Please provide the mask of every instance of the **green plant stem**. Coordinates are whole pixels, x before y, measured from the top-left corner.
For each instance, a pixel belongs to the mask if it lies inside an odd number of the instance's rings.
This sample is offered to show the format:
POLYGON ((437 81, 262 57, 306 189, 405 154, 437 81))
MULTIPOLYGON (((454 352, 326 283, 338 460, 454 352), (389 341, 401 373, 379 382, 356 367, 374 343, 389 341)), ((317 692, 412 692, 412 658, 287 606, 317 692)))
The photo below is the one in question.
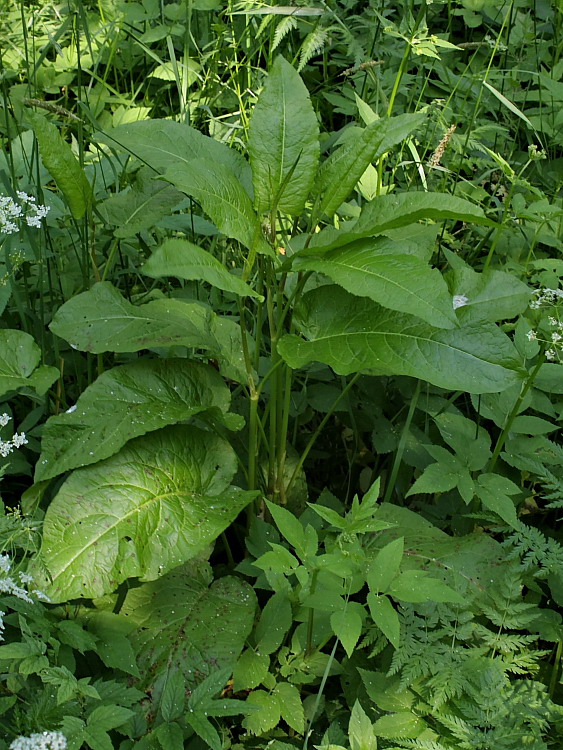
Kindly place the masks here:
MULTIPOLYGON (((305 651, 306 655, 310 655, 312 651, 312 646, 314 622, 314 608, 310 606, 307 625, 307 636, 306 649, 305 651)), ((314 570, 311 577, 310 595, 313 596, 316 590, 318 575, 318 570, 314 570)))
POLYGON ((289 481, 286 487, 286 494, 289 494, 290 490, 295 482, 303 465, 320 434, 340 402, 347 394, 356 382, 360 376, 360 373, 356 373, 344 389, 335 400, 326 414, 309 440, 303 452, 300 457, 289 481))
POLYGON ((557 644, 553 666, 550 678, 549 691, 549 696, 553 701, 553 698, 557 684, 557 679, 561 663, 561 658, 563 650, 563 640, 559 640, 557 644))
POLYGON ((415 391, 411 399, 407 416, 394 459, 385 494, 384 502, 390 502, 391 496, 394 489, 398 473, 402 460, 410 427, 418 401, 420 394, 422 381, 418 379, 415 391))
POLYGON ((518 414, 522 403, 545 361, 545 354, 542 352, 536 365, 524 384, 518 397, 512 409, 498 438, 492 455, 487 468, 488 473, 493 472, 495 465, 507 439, 514 420, 518 414))

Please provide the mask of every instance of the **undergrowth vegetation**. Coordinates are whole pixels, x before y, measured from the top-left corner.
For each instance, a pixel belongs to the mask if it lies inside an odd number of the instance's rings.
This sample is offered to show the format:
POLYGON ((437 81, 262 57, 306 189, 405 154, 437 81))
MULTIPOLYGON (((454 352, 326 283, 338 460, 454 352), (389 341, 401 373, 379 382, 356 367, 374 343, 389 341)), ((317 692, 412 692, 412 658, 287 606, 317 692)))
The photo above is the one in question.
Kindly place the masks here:
POLYGON ((5 1, 0 8, 0 610, 0 750, 267 750, 398 750, 537 750, 563 747, 563 552, 559 519, 563 508, 563 448, 558 438, 563 407, 563 11, 546 0, 454 0, 450 2, 321 0, 289 7, 242 0, 5 1))

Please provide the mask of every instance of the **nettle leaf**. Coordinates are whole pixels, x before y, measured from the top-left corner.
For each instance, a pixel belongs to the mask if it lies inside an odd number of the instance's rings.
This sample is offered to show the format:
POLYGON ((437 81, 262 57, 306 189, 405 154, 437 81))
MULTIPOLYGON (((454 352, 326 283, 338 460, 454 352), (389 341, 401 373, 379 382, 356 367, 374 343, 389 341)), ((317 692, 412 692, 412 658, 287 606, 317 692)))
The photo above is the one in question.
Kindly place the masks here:
POLYGON ((386 591, 394 578, 398 574, 404 553, 404 540, 402 537, 389 543, 380 550, 370 564, 367 575, 367 582, 370 590, 376 593, 381 593, 386 591))
POLYGON ((329 251, 320 257, 310 258, 298 258, 292 266, 297 270, 307 270, 323 273, 352 294, 367 297, 385 307, 418 316, 435 327, 453 328, 458 325, 448 288, 439 271, 431 268, 423 261, 411 254, 377 254, 377 240, 369 244, 353 245, 329 251))
POLYGON ((115 226, 114 233, 115 237, 122 238, 132 237, 142 230, 152 228, 164 217, 169 215, 172 211, 184 198, 183 194, 168 184, 152 177, 148 169, 139 171, 136 183, 128 190, 113 195, 96 206, 97 210, 107 224, 115 226))
POLYGON ((41 557, 49 572, 51 581, 44 584, 52 601, 65 601, 79 597, 99 597, 114 590, 123 581, 130 577, 152 580, 202 552, 236 517, 255 495, 230 486, 237 464, 234 452, 228 443, 217 436, 194 427, 181 425, 167 428, 131 441, 117 454, 95 465, 75 470, 64 483, 48 509, 44 521, 41 557))
POLYGON ((278 350, 290 367, 297 368, 313 361, 327 363, 340 375, 376 368, 380 374, 400 374, 416 377, 443 388, 479 393, 498 392, 521 380, 519 357, 510 340, 493 324, 479 324, 452 330, 436 329, 412 316, 389 311, 366 298, 359 299, 337 286, 323 286, 305 294, 294 318, 297 325, 308 340, 304 340, 295 335, 286 335, 279 341, 278 350))
POLYGON ((452 294, 464 298, 463 310, 465 314, 470 311, 483 319, 493 322, 513 318, 525 311, 530 301, 532 290, 525 284, 513 275, 503 271, 489 270, 479 273, 470 268, 461 268, 449 272, 446 277, 452 294))
MULTIPOLYGON (((178 671, 183 677, 187 688, 192 692, 210 675, 222 670, 231 672, 251 630, 256 606, 256 597, 251 586, 239 578, 226 576, 210 584, 211 574, 209 565, 192 562, 176 569, 159 579, 128 591, 120 614, 137 627, 130 637, 137 656, 144 688, 151 688, 153 702, 161 707, 166 687, 178 671)), ((205 702, 197 707, 205 711, 205 702)))
POLYGON ((50 122, 47 118, 38 113, 26 111, 26 117, 31 123, 39 148, 41 159, 64 196, 73 217, 78 220, 82 218, 91 205, 92 197, 92 190, 83 170, 73 153, 70 146, 62 137, 57 127, 50 122))
POLYGON ((359 218, 353 223, 340 230, 329 227, 314 235, 309 247, 299 252, 300 255, 318 254, 320 250, 325 251, 342 246, 363 238, 373 236, 426 219, 435 221, 448 220, 470 222, 494 226, 494 222, 488 220, 481 208, 464 199, 444 193, 418 192, 382 195, 365 204, 359 218))
POLYGON ((164 241, 143 266, 141 270, 143 274, 155 278, 167 276, 174 276, 182 279, 204 281, 218 288, 244 297, 248 296, 257 297, 263 301, 263 297, 256 292, 238 277, 230 273, 221 262, 208 252, 186 240, 171 238, 164 241))
POLYGON ((251 707, 257 707, 258 710, 253 711, 250 715, 246 716, 242 723, 245 729, 255 735, 261 734, 272 729, 279 723, 281 716, 281 696, 275 692, 269 693, 262 690, 255 690, 248 695, 247 702, 251 707))
POLYGON ((39 395, 43 395, 59 376, 60 372, 57 368, 39 364, 41 360, 41 350, 34 340, 32 336, 22 331, 6 329, 1 329, 0 334, 0 395, 25 386, 34 389, 39 395))
POLYGON ((282 719, 298 734, 303 734, 305 729, 305 719, 304 710, 299 691, 295 685, 289 683, 281 682, 276 685, 273 692, 278 696, 282 719))
POLYGON ((443 602, 464 603, 465 600, 463 596, 449 587, 443 580, 429 577, 425 571, 415 570, 409 570, 402 573, 394 579, 389 588, 389 593, 394 597, 400 600, 410 602, 423 602, 428 601, 443 602))
POLYGON ((72 412, 49 417, 42 434, 42 452, 36 467, 35 481, 51 478, 65 471, 94 463, 112 455, 130 439, 186 419, 214 406, 221 413, 227 412, 230 401, 230 393, 219 374, 211 366, 178 358, 151 360, 143 359, 106 371, 81 394, 72 412))
POLYGON ((349 658, 351 657, 360 637, 365 613, 365 611, 360 603, 348 601, 343 608, 332 613, 330 617, 330 621, 333 632, 340 640, 349 658))
POLYGON ((400 623, 398 615, 391 602, 387 596, 379 596, 371 592, 367 596, 368 604, 373 621, 395 648, 399 648, 400 636, 400 623))
POLYGON ((410 133, 424 121, 426 115, 412 114, 404 114, 396 117, 377 120, 366 127, 359 138, 352 139, 332 154, 323 164, 318 174, 318 193, 322 195, 319 212, 331 217, 354 188, 371 162, 405 139, 410 133))
POLYGON ((234 691, 237 692, 248 689, 253 689, 260 685, 266 677, 268 673, 270 665, 270 657, 266 654, 250 648, 243 652, 236 664, 234 670, 233 678, 234 682, 234 691))
POLYGON ((377 750, 377 739, 371 721, 358 700, 356 700, 352 709, 349 723, 348 732, 350 740, 350 746, 351 750, 377 750))
POLYGON ((477 495, 485 508, 492 511, 502 518, 506 523, 514 528, 519 528, 519 524, 515 504, 510 496, 520 494, 521 490, 519 487, 508 479, 497 474, 488 473, 479 475, 475 489, 477 495))
POLYGON ((472 471, 478 471, 483 469, 490 457, 491 440, 486 430, 471 420, 459 414, 452 412, 445 412, 433 418, 445 442, 453 449, 460 460, 472 471))
POLYGON ((203 134, 189 125, 162 119, 152 119, 118 126, 107 133, 97 133, 95 137, 97 141, 132 154, 159 173, 164 174, 168 168, 181 166, 200 158, 213 162, 218 162, 229 168, 242 183, 251 196, 252 184, 249 164, 240 153, 220 142, 203 134))
POLYGON ((260 221, 254 209, 250 198, 232 171, 221 163, 200 158, 181 166, 171 166, 166 170, 165 178, 183 192, 196 199, 204 211, 212 220, 220 231, 228 237, 238 240, 247 248, 263 254, 273 256, 273 250, 264 238, 260 221))
POLYGON ((286 634, 289 630, 293 621, 291 604, 285 592, 277 592, 272 595, 262 610, 259 622, 256 627, 255 636, 257 647, 257 651, 264 654, 270 654, 277 650, 283 641, 286 634))
POLYGON ((240 326, 229 318, 217 316, 210 307, 199 302, 164 298, 151 301, 141 305, 132 305, 108 282, 101 282, 94 285, 91 289, 72 298, 58 309, 50 325, 52 331, 70 343, 73 348, 98 353, 109 351, 116 352, 131 352, 152 348, 183 346, 205 350, 218 358, 221 369, 227 377, 246 380, 242 351, 240 326))
POLYGON ((256 210, 260 213, 269 211, 275 208, 291 215, 298 215, 302 211, 315 179, 320 152, 318 122, 310 100, 308 91, 296 70, 280 55, 275 60, 254 110, 249 126, 248 149, 253 178, 256 210))

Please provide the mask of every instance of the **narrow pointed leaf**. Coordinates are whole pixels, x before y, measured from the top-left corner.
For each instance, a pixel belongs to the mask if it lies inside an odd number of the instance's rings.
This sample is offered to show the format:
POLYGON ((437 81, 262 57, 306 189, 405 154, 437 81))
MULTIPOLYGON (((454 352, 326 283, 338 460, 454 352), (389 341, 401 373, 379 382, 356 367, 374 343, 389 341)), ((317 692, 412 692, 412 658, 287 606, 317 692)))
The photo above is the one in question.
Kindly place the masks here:
POLYGON ((389 230, 406 226, 425 219, 436 221, 447 220, 470 222, 492 226, 495 224, 487 218, 481 208, 464 199, 442 193, 411 192, 406 193, 382 195, 367 203, 357 221, 343 230, 337 230, 329 227, 314 236, 309 248, 299 252, 300 255, 318 254, 319 250, 326 251, 336 247, 340 247, 356 240, 380 234, 389 230))
POLYGON ((414 317, 386 310, 367 298, 358 299, 337 286, 316 288, 305 295, 295 318, 296 323, 308 340, 292 335, 283 336, 278 346, 280 354, 292 368, 301 367, 309 362, 318 361, 329 365, 340 375, 371 369, 387 374, 401 374, 419 378, 444 388, 475 393, 498 392, 521 380, 520 364, 517 353, 509 339, 494 324, 485 324, 450 330, 436 329, 414 317))
POLYGON ((411 254, 377 254, 377 242, 373 240, 371 244, 363 243, 358 248, 354 245, 336 249, 318 257, 297 259, 293 266, 297 270, 311 270, 322 273, 354 295, 367 297, 385 307, 414 315, 437 327, 444 328, 453 328, 457 326, 457 320, 448 288, 439 271, 431 268, 423 261, 411 254))
POLYGON ((33 112, 26 112, 26 117, 30 121, 37 140, 42 161, 63 194, 73 217, 78 220, 83 217, 91 204, 92 196, 92 190, 83 170, 73 153, 70 146, 62 137, 57 127, 41 114, 33 112))
POLYGON ((263 236, 261 224, 248 195, 232 171, 219 162, 215 162, 203 159, 197 159, 183 166, 170 167, 165 174, 165 178, 183 192, 196 199, 204 211, 212 220, 220 231, 228 237, 238 240, 247 248, 268 255, 273 255, 273 251, 263 236))
POLYGON ((227 412, 230 400, 230 394, 220 375, 210 366, 183 359, 139 360, 105 372, 81 394, 73 411, 50 417, 42 434, 42 452, 36 467, 35 481, 51 478, 68 470, 93 463, 111 456, 132 438, 188 418, 206 409, 216 407, 222 412, 227 412))
POLYGON ((405 114, 392 118, 376 120, 365 128, 360 138, 343 145, 328 158, 321 168, 318 177, 319 192, 322 196, 320 212, 331 217, 354 188, 371 162, 403 140, 424 121, 425 115, 405 114))
POLYGON ((144 265, 141 270, 145 275, 156 278, 167 276, 174 276, 182 279, 204 281, 220 289, 242 296, 251 296, 264 299, 239 277, 232 274, 211 254, 187 240, 170 238, 164 241, 144 265))
POLYGON ((130 441, 119 453, 95 465, 77 469, 64 483, 47 510, 44 523, 41 557, 51 575, 43 584, 50 599, 58 602, 80 597, 95 598, 114 591, 120 583, 130 577, 153 580, 202 552, 236 517, 255 495, 229 486, 237 467, 235 453, 228 443, 217 436, 194 427, 181 425, 167 428, 130 441))
POLYGON ((296 216, 302 211, 315 179, 320 152, 318 123, 305 85, 293 66, 280 55, 276 58, 255 108, 250 122, 248 148, 253 177, 256 210, 260 213, 270 211, 275 205, 280 211, 296 216))

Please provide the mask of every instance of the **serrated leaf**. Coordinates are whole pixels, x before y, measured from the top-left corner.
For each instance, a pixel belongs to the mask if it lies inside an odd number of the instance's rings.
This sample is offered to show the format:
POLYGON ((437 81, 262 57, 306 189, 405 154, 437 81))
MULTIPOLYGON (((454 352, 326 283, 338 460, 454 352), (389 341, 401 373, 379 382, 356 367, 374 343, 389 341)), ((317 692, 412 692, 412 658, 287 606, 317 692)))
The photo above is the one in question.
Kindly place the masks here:
POLYGON ((418 494, 431 494, 445 492, 457 486, 460 475, 460 467, 453 464, 453 462, 447 464, 443 463, 433 463, 426 467, 408 491, 407 496, 418 494))
POLYGON ((204 712, 199 710, 191 710, 186 715, 186 722, 204 742, 206 746, 211 748, 211 750, 222 750, 223 744, 216 729, 211 723, 204 712))
POLYGON ((256 627, 255 638, 257 646, 257 650, 264 654, 270 654, 277 650, 291 626, 292 622, 292 611, 291 604, 285 592, 276 592, 270 598, 262 610, 259 622, 256 627))
POLYGON ((386 715, 381 717, 374 723, 373 728, 376 735, 385 738, 417 738, 427 726, 425 722, 414 714, 410 712, 398 712, 398 713, 386 715))
POLYGON ((164 721, 171 722, 179 718, 184 711, 186 686, 185 685, 185 678, 180 670, 174 671, 170 670, 166 677, 162 693, 160 704, 160 708, 164 721))
POLYGON ((182 279, 204 281, 218 288, 244 297, 249 296, 264 299, 239 277, 232 274, 212 255, 201 248, 186 240, 170 238, 165 240, 144 265, 141 270, 143 274, 155 278, 167 276, 174 276, 182 279))
POLYGON ((350 742, 350 750, 377 750, 377 739, 371 721, 358 700, 356 700, 352 709, 349 724, 348 731, 350 742))
POLYGON ((398 615, 387 596, 379 596, 370 592, 367 598, 368 604, 373 621, 395 648, 399 648, 400 634, 400 624, 398 615))
POLYGON ((305 294, 293 320, 308 340, 304 340, 295 335, 284 335, 278 345, 278 351, 291 368, 297 368, 313 361, 328 363, 339 375, 373 369, 383 374, 400 374, 416 377, 444 388, 475 393, 498 392, 521 380, 520 361, 511 341, 493 324, 480 324, 452 330, 436 329, 412 316, 386 310, 370 300, 363 298, 359 299, 337 286, 323 286, 305 294))
POLYGON ((458 325, 449 291, 439 271, 431 268, 422 260, 411 254, 379 254, 377 241, 335 249, 317 257, 298 258, 293 265, 296 270, 315 271, 326 275, 349 292, 360 297, 367 297, 385 307, 418 316, 435 327, 452 329, 458 325))
POLYGON ((260 221, 246 192, 231 170, 220 163, 202 159, 197 159, 181 167, 169 167, 165 173, 165 178, 183 192, 195 198, 220 231, 228 237, 236 239, 249 249, 273 257, 273 250, 264 238, 260 221))
POLYGON ((56 126, 39 113, 26 111, 26 117, 31 123, 39 148, 42 161, 63 194, 73 217, 78 220, 82 219, 91 204, 92 196, 92 190, 83 170, 73 153, 69 144, 64 140, 56 126))
POLYGON ((45 581, 46 592, 54 602, 80 597, 99 597, 114 590, 123 581, 130 577, 152 580, 198 554, 224 530, 255 495, 229 486, 236 469, 236 457, 229 444, 217 436, 191 426, 174 426, 130 441, 119 453, 95 465, 78 469, 65 481, 46 513, 43 530, 42 558, 50 574, 51 582, 45 581))
POLYGON ((259 709, 246 716, 242 722, 245 729, 255 735, 259 735, 272 729, 280 722, 281 714, 280 699, 276 693, 268 693, 262 690, 255 690, 248 695, 247 702, 251 705, 259 709))
POLYGON ((396 117, 378 120, 367 126, 359 137, 342 146, 325 161, 320 170, 318 178, 318 191, 322 196, 319 212, 331 217, 354 188, 370 163, 405 138, 424 121, 425 115, 404 114, 396 117))
MULTIPOLYGON (((135 654, 128 636, 133 628, 123 616, 110 612, 98 611, 88 618, 88 630, 97 637, 96 652, 106 667, 120 670, 135 677, 140 677, 135 654)), ((123 702, 124 696, 118 698, 123 702)), ((117 695, 114 700, 118 699, 117 695)))
POLYGON ((250 648, 242 653, 235 667, 233 676, 235 693, 241 690, 253 689, 262 683, 268 673, 270 662, 269 655, 250 648))
POLYGON ((278 696, 282 719, 298 734, 303 734, 305 729, 305 721, 304 710, 299 691, 295 685, 289 683, 281 682, 276 685, 274 693, 278 696))
POLYGON ((494 474, 484 474, 479 476, 474 490, 485 508, 494 512, 509 525, 514 528, 520 528, 515 505, 509 495, 520 493, 520 489, 515 484, 501 476, 494 474))
POLYGON ((442 602, 464 603, 465 599, 460 594, 449 587, 443 580, 429 577, 425 571, 409 570, 402 573, 394 579, 389 588, 389 593, 394 597, 400 600, 410 602, 423 602, 427 601, 442 602))
POLYGON ((282 535, 301 558, 305 555, 306 542, 305 531, 303 526, 293 513, 284 508, 266 500, 268 508, 277 527, 282 535))
POLYGON ((260 213, 270 211, 274 208, 294 216, 300 214, 315 180, 320 151, 318 122, 309 98, 309 94, 301 78, 292 65, 279 55, 274 62, 254 110, 249 127, 248 149, 253 177, 256 210, 260 213))
POLYGON ((45 425, 42 437, 42 452, 36 466, 35 481, 51 478, 65 471, 94 463, 112 455, 131 439, 167 425, 184 420, 207 409, 216 408, 220 414, 227 412, 231 394, 219 374, 210 366, 184 359, 169 358, 151 360, 143 359, 106 371, 80 395, 73 411, 50 417, 45 425))
POLYGON ((118 727, 125 723, 135 713, 129 709, 122 706, 114 705, 103 705, 95 708, 88 717, 87 726, 89 727, 94 725, 98 729, 104 731, 109 731, 118 727))
POLYGON ((343 609, 333 612, 330 617, 330 622, 333 631, 340 641, 350 659, 361 635, 363 620, 363 607, 358 603, 349 601, 343 609))
POLYGON ((404 551, 404 540, 401 536, 400 538, 390 542, 381 549, 370 564, 367 574, 367 582, 371 591, 375 593, 381 593, 386 591, 394 577, 398 574, 403 557, 404 551))

